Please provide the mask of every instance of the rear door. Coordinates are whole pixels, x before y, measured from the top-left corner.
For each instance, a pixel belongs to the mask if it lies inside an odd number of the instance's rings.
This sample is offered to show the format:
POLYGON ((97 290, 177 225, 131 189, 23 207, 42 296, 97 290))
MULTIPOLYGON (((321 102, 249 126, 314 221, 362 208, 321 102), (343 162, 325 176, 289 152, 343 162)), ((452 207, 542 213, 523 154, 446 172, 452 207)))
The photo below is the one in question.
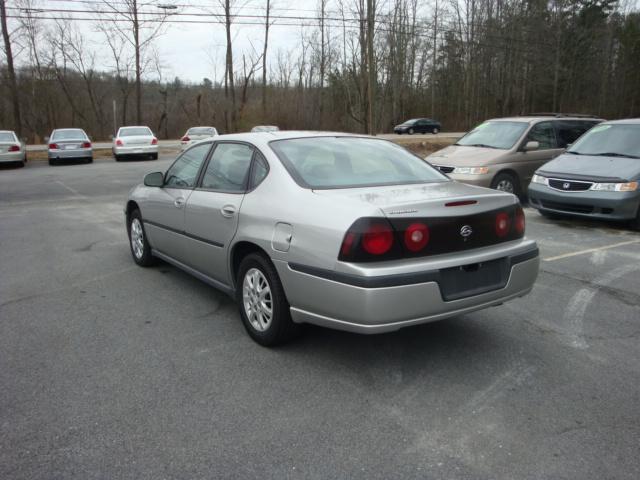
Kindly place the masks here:
POLYGON ((572 144, 583 134, 594 126, 600 122, 593 120, 558 120, 554 122, 559 148, 565 149, 572 144))
POLYGON ((164 184, 162 188, 147 187, 147 197, 142 208, 142 214, 146 232, 153 248, 171 257, 184 263, 186 246, 185 237, 185 208, 187 200, 196 186, 201 168, 209 153, 212 143, 208 142, 192 147, 181 154, 165 174, 164 184))
POLYGON ((187 201, 185 217, 185 229, 187 236, 187 263, 204 274, 226 285, 231 283, 228 273, 227 254, 231 242, 236 232, 241 204, 248 187, 249 175, 255 150, 250 144, 235 142, 217 142, 210 159, 203 172, 197 187, 187 201))

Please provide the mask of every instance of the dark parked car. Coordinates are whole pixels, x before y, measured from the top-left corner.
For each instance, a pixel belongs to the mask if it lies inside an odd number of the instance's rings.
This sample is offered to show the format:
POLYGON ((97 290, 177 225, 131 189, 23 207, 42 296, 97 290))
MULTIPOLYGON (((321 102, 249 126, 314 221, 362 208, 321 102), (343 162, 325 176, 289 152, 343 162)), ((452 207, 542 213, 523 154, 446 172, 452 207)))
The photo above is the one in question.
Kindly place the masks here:
POLYGON ((534 174, 529 189, 530 204, 544 215, 550 217, 560 214, 620 221, 629 220, 635 229, 640 229, 640 119, 630 119, 602 123, 588 131, 567 150, 564 154, 545 164, 534 174))
POLYGON ((399 134, 408 133, 406 134, 423 133, 430 133, 437 134, 441 129, 441 123, 435 120, 426 118, 421 118, 417 119, 412 119, 394 127, 394 133, 399 134))

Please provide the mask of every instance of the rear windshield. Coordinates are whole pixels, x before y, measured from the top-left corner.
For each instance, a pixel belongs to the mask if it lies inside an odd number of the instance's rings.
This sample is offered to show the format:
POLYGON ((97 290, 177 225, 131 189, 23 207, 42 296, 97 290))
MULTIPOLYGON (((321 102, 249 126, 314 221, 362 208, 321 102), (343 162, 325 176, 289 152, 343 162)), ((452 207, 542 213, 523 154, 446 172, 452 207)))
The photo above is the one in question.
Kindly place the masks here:
POLYGON ((527 128, 529 124, 525 122, 511 121, 488 121, 479 125, 456 142, 456 145, 486 147, 484 148, 507 149, 512 148, 527 128))
POLYGON ((127 127, 129 128, 124 128, 120 130, 119 135, 120 137, 131 136, 151 136, 152 134, 151 130, 147 127, 127 127))
POLYGON ((189 129, 187 133, 191 135, 212 135, 217 131, 213 128, 209 127, 195 127, 190 129, 189 129))
POLYGON ((15 142, 16 140, 13 134, 14 133, 6 132, 0 132, 0 142, 15 142))
POLYGON ((321 189, 345 188, 439 182, 448 181, 446 177, 423 160, 389 141, 366 138, 350 137, 314 137, 310 138, 289 139, 272 141, 270 145, 297 183, 306 188, 321 189))
POLYGON ((66 130, 58 130, 53 132, 51 139, 54 140, 76 140, 80 139, 82 140, 86 139, 86 135, 83 130, 77 129, 70 129, 66 130))
POLYGON ((619 156, 640 159, 640 124, 603 124, 594 127, 577 140, 568 151, 575 154, 586 155, 619 156))

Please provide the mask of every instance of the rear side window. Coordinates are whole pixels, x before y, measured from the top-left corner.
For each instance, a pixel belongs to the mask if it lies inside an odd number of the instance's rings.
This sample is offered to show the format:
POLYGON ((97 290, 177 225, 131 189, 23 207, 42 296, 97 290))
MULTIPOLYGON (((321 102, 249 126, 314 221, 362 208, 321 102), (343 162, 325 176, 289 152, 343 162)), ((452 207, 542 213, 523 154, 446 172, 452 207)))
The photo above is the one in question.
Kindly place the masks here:
POLYGON ((268 168, 267 163, 263 156, 260 152, 256 151, 254 159, 254 163, 251 172, 251 176, 249 185, 249 189, 251 190, 258 186, 266 176, 268 172, 268 168))
POLYGON ((199 170, 207 155, 212 143, 204 143, 196 146, 184 152, 169 169, 165 176, 165 186, 177 188, 194 188, 196 184, 199 170))
POLYGON ((369 138, 351 137, 313 137, 271 141, 270 145, 296 182, 303 187, 315 189, 348 188, 388 185, 398 185, 449 181, 446 177, 423 160, 404 149, 388 141, 369 138))
POLYGON ((552 122, 540 122, 532 127, 527 136, 527 141, 535 141, 539 143, 539 150, 557 148, 555 134, 552 122))
POLYGON ((229 192, 245 192, 254 149, 248 145, 235 143, 221 143, 216 146, 210 161, 205 171, 201 185, 205 189, 229 192))
POLYGON ((558 148, 567 148, 568 145, 573 143, 583 134, 599 122, 575 121, 564 120, 555 122, 556 133, 558 142, 558 148))

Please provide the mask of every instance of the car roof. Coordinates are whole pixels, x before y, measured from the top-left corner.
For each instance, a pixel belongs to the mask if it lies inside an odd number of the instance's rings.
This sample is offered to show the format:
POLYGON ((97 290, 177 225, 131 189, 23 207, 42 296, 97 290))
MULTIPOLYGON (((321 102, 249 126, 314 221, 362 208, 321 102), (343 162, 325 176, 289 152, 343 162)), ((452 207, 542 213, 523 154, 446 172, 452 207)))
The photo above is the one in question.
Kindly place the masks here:
POLYGON ((15 131, 7 130, 0 130, 0 133, 11 133, 15 135, 15 131))
POLYGON ((53 132, 62 131, 84 131, 82 128, 78 127, 69 127, 65 128, 57 128, 53 130, 53 132))
POLYGON ((188 130, 194 129, 197 128, 204 128, 215 129, 215 127, 211 126, 191 126, 193 127, 189 127, 188 130))
MULTIPOLYGON (((250 132, 219 135, 213 140, 217 142, 226 140, 231 141, 248 142, 257 145, 266 146, 269 142, 277 140, 299 139, 306 138, 341 137, 364 138, 378 139, 386 142, 388 140, 363 134, 356 134, 340 132, 318 131, 273 131, 269 132, 250 132)), ((210 139, 202 139, 193 145, 213 141, 210 139)))
POLYGON ((571 115, 563 116, 539 115, 540 116, 533 115, 528 116, 517 116, 493 118, 486 121, 507 121, 527 123, 531 123, 540 121, 557 120, 576 120, 596 122, 601 122, 605 120, 600 118, 595 117, 575 116, 569 116, 571 115))
POLYGON ((629 119, 624 119, 608 121, 604 122, 607 124, 640 124, 640 118, 631 118, 629 119))

